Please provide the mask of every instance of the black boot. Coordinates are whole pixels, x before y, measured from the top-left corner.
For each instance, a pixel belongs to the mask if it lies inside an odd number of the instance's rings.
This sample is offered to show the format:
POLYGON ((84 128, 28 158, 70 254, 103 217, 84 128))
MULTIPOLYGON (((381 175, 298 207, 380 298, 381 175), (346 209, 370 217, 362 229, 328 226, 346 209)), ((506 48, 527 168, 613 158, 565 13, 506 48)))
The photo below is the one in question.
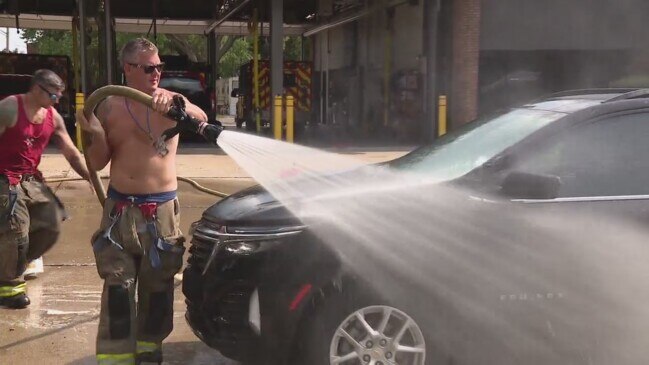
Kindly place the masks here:
POLYGON ((146 363, 156 363, 160 365, 161 365, 163 361, 163 358, 162 351, 158 349, 151 352, 146 352, 137 354, 136 359, 136 364, 138 365, 146 363))
POLYGON ((3 306, 14 309, 22 309, 27 307, 31 303, 29 298, 26 294, 22 293, 17 295, 9 297, 0 297, 0 306, 3 306))

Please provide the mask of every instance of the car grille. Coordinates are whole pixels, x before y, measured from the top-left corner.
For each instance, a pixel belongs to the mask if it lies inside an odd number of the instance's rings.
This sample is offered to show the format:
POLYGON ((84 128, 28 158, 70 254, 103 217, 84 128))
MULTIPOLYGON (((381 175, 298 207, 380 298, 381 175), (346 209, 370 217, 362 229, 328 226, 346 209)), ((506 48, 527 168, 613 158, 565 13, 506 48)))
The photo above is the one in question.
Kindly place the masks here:
POLYGON ((190 256, 188 259, 188 265, 196 269, 200 272, 203 271, 209 259, 215 244, 218 244, 219 239, 208 232, 211 230, 217 231, 220 227, 211 223, 207 224, 202 222, 197 227, 195 233, 192 237, 191 242, 191 246, 189 249, 190 256))

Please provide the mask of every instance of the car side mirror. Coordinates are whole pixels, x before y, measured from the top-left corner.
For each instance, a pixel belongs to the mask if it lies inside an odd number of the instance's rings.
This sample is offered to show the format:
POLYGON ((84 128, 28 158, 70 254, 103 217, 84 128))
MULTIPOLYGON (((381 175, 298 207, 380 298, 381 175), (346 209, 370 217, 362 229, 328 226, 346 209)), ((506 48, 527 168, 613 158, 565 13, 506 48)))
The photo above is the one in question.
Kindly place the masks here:
POLYGON ((239 96, 239 88, 234 88, 231 92, 231 97, 235 98, 239 96))
POLYGON ((553 199, 557 197, 561 184, 561 180, 558 176, 534 174, 525 172, 513 171, 506 176, 501 186, 501 192, 509 198, 516 199, 553 199))

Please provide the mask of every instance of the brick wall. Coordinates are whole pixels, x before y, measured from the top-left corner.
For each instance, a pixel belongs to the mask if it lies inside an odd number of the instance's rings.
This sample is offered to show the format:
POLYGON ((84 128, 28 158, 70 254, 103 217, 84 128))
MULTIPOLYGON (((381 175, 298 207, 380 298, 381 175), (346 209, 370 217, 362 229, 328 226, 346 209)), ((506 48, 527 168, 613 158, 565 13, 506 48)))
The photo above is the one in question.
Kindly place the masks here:
POLYGON ((452 61, 451 94, 449 100, 451 128, 455 128, 476 118, 478 106, 478 86, 480 39, 480 23, 481 11, 480 0, 454 0, 452 10, 452 61))

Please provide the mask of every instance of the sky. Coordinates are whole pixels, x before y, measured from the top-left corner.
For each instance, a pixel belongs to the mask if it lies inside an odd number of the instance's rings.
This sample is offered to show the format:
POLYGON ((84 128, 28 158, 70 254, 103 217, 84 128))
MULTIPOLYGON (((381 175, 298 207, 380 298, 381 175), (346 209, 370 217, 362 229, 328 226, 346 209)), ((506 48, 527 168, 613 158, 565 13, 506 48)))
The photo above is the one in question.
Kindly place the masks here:
POLYGON ((17 32, 16 28, 4 28, 0 28, 0 50, 5 49, 6 47, 6 37, 5 32, 9 29, 9 49, 13 51, 14 49, 18 49, 18 53, 26 53, 26 45, 25 43, 17 32))

